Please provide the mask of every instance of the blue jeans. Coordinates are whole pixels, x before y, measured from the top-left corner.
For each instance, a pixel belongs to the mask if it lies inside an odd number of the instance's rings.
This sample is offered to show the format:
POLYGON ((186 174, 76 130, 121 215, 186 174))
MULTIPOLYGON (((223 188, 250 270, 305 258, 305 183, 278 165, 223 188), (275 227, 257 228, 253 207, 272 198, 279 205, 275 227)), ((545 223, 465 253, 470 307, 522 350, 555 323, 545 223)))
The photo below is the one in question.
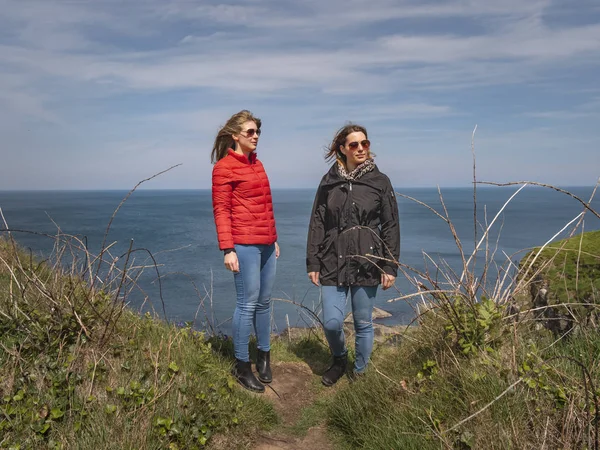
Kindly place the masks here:
POLYGON ((347 296, 350 291, 355 333, 355 342, 356 356, 354 370, 357 374, 365 371, 373 348, 374 332, 372 322, 372 312, 377 291, 377 286, 322 286, 323 313, 325 334, 332 352, 334 356, 341 356, 347 353, 343 328, 343 323, 347 296))
POLYGON ((235 248, 239 264, 239 272, 234 273, 234 278, 237 295, 236 307, 234 312, 232 327, 235 358, 242 361, 249 361, 249 340, 253 327, 257 337, 258 349, 264 351, 270 351, 270 297, 275 278, 276 266, 275 245, 241 245, 236 244, 235 248))

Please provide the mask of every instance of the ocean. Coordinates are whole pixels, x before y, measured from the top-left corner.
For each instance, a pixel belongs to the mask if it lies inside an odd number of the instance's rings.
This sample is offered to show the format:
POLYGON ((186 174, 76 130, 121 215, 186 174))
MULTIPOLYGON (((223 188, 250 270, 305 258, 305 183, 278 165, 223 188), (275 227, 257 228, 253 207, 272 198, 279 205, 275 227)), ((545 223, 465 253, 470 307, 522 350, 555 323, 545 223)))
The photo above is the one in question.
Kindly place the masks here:
MULTIPOLYGON (((203 310, 199 310, 200 299, 210 293, 212 308, 208 315, 224 334, 230 333, 230 321, 236 301, 232 274, 224 269, 222 253, 218 249, 209 190, 138 190, 132 194, 115 216, 106 242, 114 244, 110 254, 119 255, 126 252, 133 238, 133 248, 144 248, 152 252, 158 264, 166 313, 169 320, 180 322, 196 320, 196 326, 202 328, 205 319, 203 310)), ((99 251, 110 216, 128 192, 119 191, 0 191, 0 206, 10 229, 55 235, 59 226, 63 233, 85 237, 91 252, 99 251)), ((283 300, 299 303, 318 311, 319 289, 308 281, 305 268, 305 250, 307 227, 314 194, 312 189, 273 189, 273 199, 281 252, 273 294, 273 331, 281 331, 288 325, 303 326, 312 324, 303 309, 283 300)), ((517 263, 528 249, 543 244, 583 210, 581 204, 571 197, 547 188, 527 186, 506 207, 492 228, 489 241, 490 256, 499 266, 511 260, 517 263)), ((447 223, 425 207, 398 195, 401 229, 401 262, 418 270, 436 271, 429 258, 460 273, 462 265, 459 251, 447 223)), ((473 192, 472 188, 447 188, 441 190, 444 202, 465 252, 469 254, 474 249, 473 192)), ((408 279, 400 274, 395 288, 378 293, 376 306, 393 314, 384 324, 409 323, 415 315, 408 301, 387 301, 416 291, 408 279)), ((490 222, 518 187, 480 187, 477 191, 477 216, 481 223, 490 222)), ((159 314, 163 311, 155 271, 147 268, 139 282, 144 294, 137 290, 127 300, 132 308, 139 308, 147 297, 145 307, 152 305, 159 314)), ((14 236, 20 244, 42 258, 50 254, 54 240, 37 234, 14 232, 14 236)), ((444 213, 437 188, 398 188, 395 192, 413 197, 444 213)), ((600 220, 588 213, 585 217, 585 231, 600 229, 600 220)), ((591 187, 564 188, 587 201, 592 191, 591 187)), ((151 262, 143 253, 136 253, 136 264, 151 262)), ((595 211, 600 211, 600 198, 591 203, 595 211)), ((478 257, 478 267, 483 266, 484 251, 478 257)), ((483 233, 480 227, 476 233, 479 239, 483 233)), ((570 228, 556 238, 565 237, 570 228)))

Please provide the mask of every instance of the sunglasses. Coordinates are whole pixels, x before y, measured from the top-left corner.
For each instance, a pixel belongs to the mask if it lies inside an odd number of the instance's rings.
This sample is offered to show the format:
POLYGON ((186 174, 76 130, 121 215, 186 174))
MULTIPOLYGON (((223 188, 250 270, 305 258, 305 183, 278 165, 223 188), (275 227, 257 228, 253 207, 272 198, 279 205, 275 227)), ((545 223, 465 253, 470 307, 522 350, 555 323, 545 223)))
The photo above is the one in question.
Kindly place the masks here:
POLYGON ((255 129, 252 128, 247 130, 242 130, 241 133, 245 133, 245 135, 247 138, 251 138, 252 137, 256 134, 258 136, 262 135, 261 134, 261 128, 255 129))
POLYGON ((365 150, 369 150, 370 146, 370 141, 368 140, 364 140, 360 142, 356 141, 351 142, 347 144, 349 149, 354 150, 358 149, 359 145, 361 145, 365 150))

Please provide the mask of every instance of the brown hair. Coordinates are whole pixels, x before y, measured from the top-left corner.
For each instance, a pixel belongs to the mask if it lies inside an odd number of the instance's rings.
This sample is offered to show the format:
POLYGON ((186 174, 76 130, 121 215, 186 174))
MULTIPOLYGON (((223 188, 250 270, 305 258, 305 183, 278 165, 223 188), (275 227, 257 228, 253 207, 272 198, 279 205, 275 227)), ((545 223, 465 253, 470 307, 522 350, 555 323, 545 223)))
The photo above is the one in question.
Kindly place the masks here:
POLYGON ((254 121, 259 130, 261 127, 261 120, 253 115, 249 110, 242 110, 230 117, 225 125, 218 132, 214 142, 211 154, 211 163, 215 163, 227 155, 228 149, 236 147, 232 136, 238 134, 242 131, 242 127, 245 122, 254 121))
POLYGON ((345 165, 346 158, 340 150, 340 146, 344 146, 348 135, 355 132, 362 132, 368 140, 368 136, 366 128, 360 125, 352 123, 348 123, 337 131, 330 146, 326 148, 325 160, 329 161, 335 159, 344 163, 345 165))

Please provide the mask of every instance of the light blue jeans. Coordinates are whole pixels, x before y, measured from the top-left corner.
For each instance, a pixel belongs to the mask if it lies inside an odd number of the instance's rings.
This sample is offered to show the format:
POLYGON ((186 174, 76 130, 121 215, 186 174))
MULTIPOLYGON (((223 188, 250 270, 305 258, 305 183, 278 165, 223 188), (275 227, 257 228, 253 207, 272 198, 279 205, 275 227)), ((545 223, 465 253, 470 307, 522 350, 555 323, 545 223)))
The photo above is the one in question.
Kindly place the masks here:
POLYGON ((373 347, 374 333, 372 321, 372 312, 377 291, 377 286, 322 286, 323 313, 325 334, 332 352, 334 356, 341 356, 347 353, 343 328, 343 323, 348 293, 350 291, 355 333, 355 349, 356 356, 354 368, 355 374, 364 372, 368 363, 373 347))
POLYGON ((249 361, 249 340, 253 327, 257 338, 258 349, 264 351, 270 351, 270 305, 271 293, 275 278, 276 267, 275 244, 269 245, 241 245, 236 244, 235 248, 239 264, 239 272, 234 273, 234 278, 237 295, 236 307, 234 312, 232 327, 234 350, 235 357, 242 361, 249 361))

